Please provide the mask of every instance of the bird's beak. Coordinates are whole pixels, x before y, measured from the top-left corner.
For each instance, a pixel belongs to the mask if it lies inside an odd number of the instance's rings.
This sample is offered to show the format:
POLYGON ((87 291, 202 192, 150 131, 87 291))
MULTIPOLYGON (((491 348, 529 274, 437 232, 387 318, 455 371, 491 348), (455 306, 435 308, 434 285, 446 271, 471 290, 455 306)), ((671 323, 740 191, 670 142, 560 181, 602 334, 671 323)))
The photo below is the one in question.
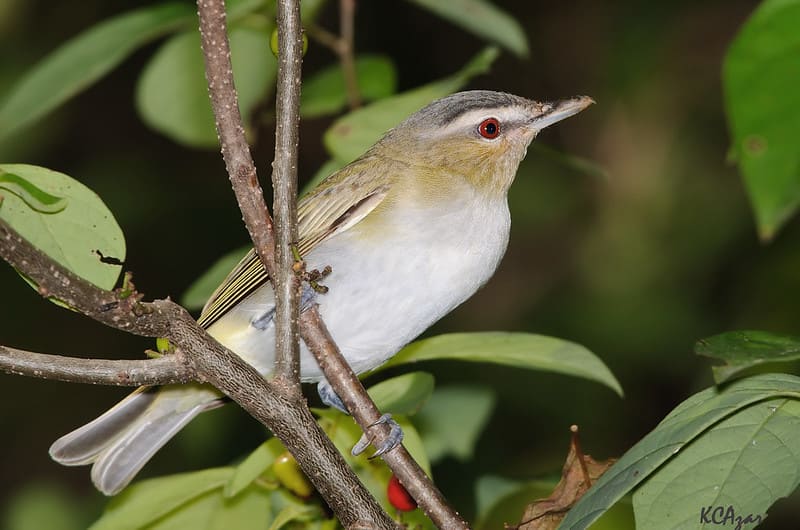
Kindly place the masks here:
POLYGON ((577 96, 572 98, 560 100, 555 102, 545 103, 539 104, 539 112, 531 121, 530 126, 535 130, 539 131, 551 125, 574 115, 580 112, 595 102, 590 96, 577 96))

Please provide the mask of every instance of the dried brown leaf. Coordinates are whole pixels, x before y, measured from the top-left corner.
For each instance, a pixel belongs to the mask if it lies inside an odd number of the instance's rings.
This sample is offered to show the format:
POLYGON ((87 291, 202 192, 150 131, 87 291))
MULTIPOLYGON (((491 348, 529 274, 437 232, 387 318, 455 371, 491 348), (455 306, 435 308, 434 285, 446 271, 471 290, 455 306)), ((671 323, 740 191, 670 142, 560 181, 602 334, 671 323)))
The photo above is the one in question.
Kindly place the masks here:
POLYGON ((526 508, 519 525, 514 527, 507 526, 508 529, 525 530, 555 530, 558 526, 568 511, 617 459, 610 459, 599 461, 594 460, 590 455, 586 455, 581 451, 577 425, 572 427, 572 437, 568 454, 562 470, 562 477, 548 498, 533 501, 526 508))

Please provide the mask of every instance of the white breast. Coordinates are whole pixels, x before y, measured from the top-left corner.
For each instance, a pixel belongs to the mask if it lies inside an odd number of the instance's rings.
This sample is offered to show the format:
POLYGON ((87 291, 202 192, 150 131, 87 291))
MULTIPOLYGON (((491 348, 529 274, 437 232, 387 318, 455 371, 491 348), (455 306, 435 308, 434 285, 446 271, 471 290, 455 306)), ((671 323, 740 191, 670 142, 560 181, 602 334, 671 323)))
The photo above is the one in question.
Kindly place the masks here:
MULTIPOLYGON (((505 198, 489 202, 467 195, 460 201, 452 201, 449 206, 435 210, 407 209, 387 217, 386 226, 378 231, 382 237, 376 239, 372 233, 366 235, 356 226, 323 242, 306 257, 309 269, 321 269, 330 264, 333 271, 323 283, 329 287, 329 292, 316 297, 322 317, 345 357, 356 372, 360 373, 378 366, 434 323, 468 298, 492 276, 506 248, 511 224, 505 198)), ((274 343, 274 327, 257 330, 248 322, 274 305, 271 289, 266 285, 209 330, 214 336, 264 373, 271 371, 274 343)), ((301 376, 304 381, 320 380, 322 374, 304 345, 301 349, 301 376)))

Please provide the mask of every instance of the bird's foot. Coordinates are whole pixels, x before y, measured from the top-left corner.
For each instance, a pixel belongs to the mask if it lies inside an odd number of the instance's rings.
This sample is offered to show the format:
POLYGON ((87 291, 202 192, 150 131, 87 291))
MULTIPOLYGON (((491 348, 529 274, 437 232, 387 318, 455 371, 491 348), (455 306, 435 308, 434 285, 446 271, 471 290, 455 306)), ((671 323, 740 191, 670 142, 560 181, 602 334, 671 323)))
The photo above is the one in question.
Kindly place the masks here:
MULTIPOLYGON (((403 438, 403 433, 402 429, 397 422, 393 420, 391 414, 387 414, 382 415, 379 419, 370 425, 368 429, 382 424, 386 424, 390 426, 390 433, 386 440, 381 444, 376 446, 376 453, 369 458, 374 458, 383 454, 391 450, 402 442, 403 438)), ((336 409, 349 415, 349 412, 341 399, 335 392, 327 380, 323 380, 318 383, 317 388, 318 393, 323 403, 328 406, 336 409)), ((356 456, 364 452, 371 442, 371 438, 364 432, 359 440, 354 446, 351 451, 352 455, 356 456)))
MULTIPOLYGON (((367 428, 371 428, 381 424, 386 424, 390 426, 390 431, 388 436, 384 442, 376 446, 376 452, 369 458, 371 459, 382 455, 393 449, 401 443, 404 435, 402 429, 397 422, 393 420, 391 414, 385 413, 367 428)), ((365 431, 359 440, 354 446, 351 451, 352 456, 356 456, 362 453, 369 446, 372 441, 365 431)))
POLYGON ((350 414, 347 408, 341 399, 326 379, 322 379, 317 385, 317 392, 323 404, 336 409, 350 416, 350 414))

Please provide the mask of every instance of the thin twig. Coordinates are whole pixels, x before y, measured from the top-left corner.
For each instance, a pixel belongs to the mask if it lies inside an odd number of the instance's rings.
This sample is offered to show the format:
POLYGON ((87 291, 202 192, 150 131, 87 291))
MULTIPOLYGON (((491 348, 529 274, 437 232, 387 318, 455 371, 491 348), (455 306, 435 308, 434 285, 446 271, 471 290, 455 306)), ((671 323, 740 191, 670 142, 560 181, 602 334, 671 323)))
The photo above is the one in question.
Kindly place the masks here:
POLYGON ((183 354, 179 352, 152 359, 126 360, 113 360, 70 357, 27 351, 0 345, 0 371, 11 374, 68 382, 122 386, 162 385, 195 381, 197 376, 183 354))
MULTIPOLYGON (((259 255, 271 278, 276 278, 276 273, 272 228, 244 135, 236 102, 225 23, 224 2, 220 0, 198 0, 198 9, 211 103, 215 117, 223 155, 244 220, 259 255), (269 237, 265 238, 258 230, 270 231, 269 237), (243 185, 241 181, 250 179, 249 185, 243 185)), ((305 472, 334 511, 343 525, 349 528, 362 524, 369 528, 396 528, 395 524, 354 475, 338 452, 335 457, 329 454, 326 462, 310 465, 308 459, 302 459, 294 452, 298 449, 287 445, 305 472)), ((299 63, 288 63, 282 74, 299 79, 299 63)), ((300 103, 299 98, 281 102, 277 112, 285 111, 288 105, 296 106, 300 103)), ((296 139, 288 142, 288 148, 297 151, 296 139)), ((283 440, 281 433, 270 425, 271 430, 283 440)), ((285 117, 277 116, 278 123, 285 123, 285 117)), ((328 439, 326 449, 335 449, 328 439)), ((291 391, 296 402, 303 401, 291 391)), ((303 429, 303 424, 295 424, 295 428, 303 429)), ((298 24, 295 38, 300 38, 298 24)), ((288 159, 296 161, 296 153, 288 159)), ((291 217, 289 222, 297 222, 291 217)))
POLYGON ((351 110, 358 108, 363 104, 361 93, 358 84, 357 70, 354 55, 355 51, 354 40, 355 26, 354 21, 356 4, 354 0, 340 0, 340 35, 335 34, 317 25, 310 25, 306 30, 308 35, 329 49, 338 56, 343 75, 348 105, 351 110))
MULTIPOLYGON (((334 343, 317 312, 313 310, 300 315, 300 330, 306 343, 334 389, 343 399, 356 420, 365 432, 372 431, 378 441, 385 440, 388 435, 388 426, 369 428, 379 416, 379 412, 334 343)), ((384 458, 421 507, 439 528, 457 529, 469 527, 449 504, 404 448, 400 447, 383 456, 384 458)), ((224 12, 213 17, 214 23, 205 22, 204 5, 212 2, 208 0, 199 0, 198 4, 200 15, 203 41, 211 41, 203 46, 204 54, 221 53, 222 57, 206 59, 207 69, 221 69, 221 72, 208 72, 209 89, 212 94, 212 107, 218 123, 228 124, 230 120, 222 116, 230 111, 221 102, 236 100, 235 96, 213 96, 216 91, 235 91, 233 80, 222 75, 231 71, 228 48, 219 42, 227 39, 224 30, 224 12), (225 83, 211 81, 225 78, 225 83)), ((255 186, 233 186, 238 198, 240 193, 255 195, 260 197, 237 200, 252 236, 253 231, 248 220, 254 216, 267 215, 260 190, 255 186), (263 203, 254 211, 248 211, 250 204, 263 203)), ((223 155, 227 157, 232 145, 246 148, 242 125, 218 128, 223 155)), ((291 63, 279 75, 291 76, 288 82, 299 82, 299 62, 291 63)), ((299 104, 298 98, 294 100, 279 101, 277 123, 286 123, 280 114, 299 104)), ((275 270, 268 258, 270 250, 267 246, 259 251, 270 275, 274 278, 275 270)), ((347 17, 352 21, 354 5, 350 4, 349 8, 343 4, 347 17)), ((297 140, 290 137, 287 142, 287 148, 297 150, 297 140)), ((352 43, 343 55, 352 55, 352 43)), ((255 175, 255 170, 247 168, 246 174, 255 175)), ((248 153, 247 158, 242 157, 243 162, 252 163, 248 153)), ((237 180, 237 175, 231 174, 231 181, 237 180)), ((240 120, 239 112, 235 112, 235 119, 240 120)), ((230 172, 232 163, 226 162, 230 172)), ((283 134, 279 126, 278 133, 283 134)))
POLYGON ((340 0, 340 23, 341 43, 339 56, 345 82, 345 87, 349 106, 351 110, 362 106, 362 100, 358 84, 357 74, 354 55, 355 48, 354 43, 354 34, 355 30, 354 21, 355 16, 356 0, 340 0))
POLYGON ((293 269, 294 261, 293 247, 297 244, 297 171, 299 136, 299 105, 301 81, 302 47, 299 0, 278 0, 277 5, 278 52, 278 72, 276 106, 276 135, 272 179, 274 196, 273 207, 277 237, 275 252, 277 269, 274 282, 276 297, 276 349, 273 375, 295 393, 300 394, 299 334, 298 329, 298 304, 300 281, 293 269))

